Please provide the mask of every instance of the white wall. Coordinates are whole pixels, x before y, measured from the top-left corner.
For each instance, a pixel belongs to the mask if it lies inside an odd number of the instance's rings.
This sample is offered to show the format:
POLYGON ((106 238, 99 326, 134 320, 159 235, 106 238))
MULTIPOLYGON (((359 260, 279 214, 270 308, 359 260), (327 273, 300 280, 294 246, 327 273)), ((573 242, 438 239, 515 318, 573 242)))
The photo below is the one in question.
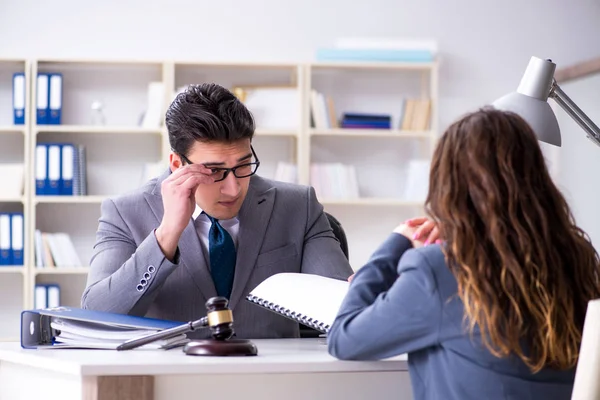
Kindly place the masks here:
MULTIPOLYGON (((563 111, 557 106, 556 111, 561 128, 562 138, 562 146, 560 150, 560 165, 558 177, 558 183, 572 208, 576 221, 581 228, 589 234, 596 249, 600 252, 600 179, 597 174, 600 169, 600 148, 588 139, 582 129, 563 111)), ((600 73, 589 77, 565 83, 561 87, 567 94, 596 124, 600 126, 600 73)))
POLYGON ((516 87, 531 55, 553 59, 559 67, 600 55, 597 39, 600 35, 600 2, 596 0, 506 0, 501 2, 489 0, 376 0, 351 2, 346 0, 245 0, 209 1, 105 0, 96 2, 76 0, 0 0, 0 57, 42 58, 46 57, 175 59, 240 60, 279 60, 304 61, 311 60, 317 47, 330 44, 335 38, 345 36, 390 36, 438 39, 442 51, 440 119, 443 126, 464 112, 491 100, 516 87))

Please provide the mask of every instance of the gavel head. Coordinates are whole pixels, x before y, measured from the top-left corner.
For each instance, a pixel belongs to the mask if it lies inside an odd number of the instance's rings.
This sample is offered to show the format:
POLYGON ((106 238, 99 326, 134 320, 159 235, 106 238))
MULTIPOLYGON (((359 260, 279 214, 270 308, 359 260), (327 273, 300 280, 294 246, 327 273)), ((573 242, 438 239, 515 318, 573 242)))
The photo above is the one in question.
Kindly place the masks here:
POLYGON ((217 340, 226 340, 232 337, 234 333, 233 324, 233 318, 231 310, 228 307, 228 300, 224 297, 213 297, 206 302, 208 326, 212 332, 213 337, 217 340))

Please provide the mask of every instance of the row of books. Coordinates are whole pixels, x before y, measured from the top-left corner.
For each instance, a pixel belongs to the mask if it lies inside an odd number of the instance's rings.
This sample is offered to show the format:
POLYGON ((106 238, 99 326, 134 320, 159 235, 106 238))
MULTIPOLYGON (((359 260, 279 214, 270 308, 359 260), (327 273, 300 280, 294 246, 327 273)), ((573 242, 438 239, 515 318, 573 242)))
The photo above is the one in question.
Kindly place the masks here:
POLYGON ((298 183, 298 178, 297 165, 292 163, 281 161, 277 163, 274 179, 278 181, 292 183, 298 183))
POLYGON ((0 267, 7 266, 23 266, 24 262, 24 220, 23 213, 0 213, 0 267))
POLYGON ((353 165, 347 165, 340 163, 313 163, 310 167, 310 185, 314 188, 318 198, 335 199, 354 199, 359 198, 359 191, 356 170, 353 165))
POLYGON ((36 284, 34 290, 34 309, 40 309, 51 308, 60 306, 60 286, 57 284, 36 284))
MULTIPOLYGON (((351 165, 345 165, 341 163, 312 163, 310 169, 310 184, 315 190, 319 198, 332 199, 356 199, 360 197, 355 167, 351 165)), ((413 159, 408 162, 406 170, 406 178, 403 185, 403 196, 401 200, 419 202, 426 200, 428 188, 430 169, 430 161, 426 159, 413 159)), ((286 162, 278 162, 274 180, 293 183, 297 183, 297 165, 286 162)))
POLYGON ((52 125, 57 125, 61 124, 62 110, 62 95, 63 77, 61 73, 38 73, 36 84, 37 88, 35 101, 36 105, 36 123, 39 125, 47 124, 52 125))
POLYGON ((36 195, 40 196, 45 195, 51 195, 80 196, 87 195, 87 184, 86 155, 85 146, 68 143, 41 143, 36 145, 35 164, 36 195))
POLYGON ((402 100, 399 108, 400 112, 397 126, 392 126, 392 115, 388 114, 380 114, 353 112, 343 112, 339 121, 336 114, 334 102, 331 96, 319 92, 313 89, 311 92, 310 104, 311 126, 317 129, 333 129, 337 128, 354 129, 392 129, 394 128, 409 131, 422 131, 430 129, 431 109, 431 99, 427 98, 408 98, 402 100))
POLYGON ((317 129, 333 129, 337 128, 360 129, 391 129, 391 116, 384 114, 376 114, 352 112, 343 113, 339 121, 337 117, 334 102, 331 96, 321 93, 312 88, 310 100, 311 126, 317 129))
POLYGON ((57 233, 46 233, 36 229, 34 238, 35 250, 35 258, 36 268, 41 268, 82 267, 82 263, 76 251, 70 236, 66 233, 59 232, 57 233))
POLYGON ((429 40, 412 40, 389 38, 339 38, 331 47, 321 48, 317 49, 316 56, 317 61, 331 62, 332 61, 343 61, 382 62, 430 62, 434 60, 438 50, 436 41, 429 40))
POLYGON ((424 98, 426 99, 405 99, 403 102, 402 112, 399 121, 399 129, 409 131, 424 131, 430 129, 431 99, 424 98))

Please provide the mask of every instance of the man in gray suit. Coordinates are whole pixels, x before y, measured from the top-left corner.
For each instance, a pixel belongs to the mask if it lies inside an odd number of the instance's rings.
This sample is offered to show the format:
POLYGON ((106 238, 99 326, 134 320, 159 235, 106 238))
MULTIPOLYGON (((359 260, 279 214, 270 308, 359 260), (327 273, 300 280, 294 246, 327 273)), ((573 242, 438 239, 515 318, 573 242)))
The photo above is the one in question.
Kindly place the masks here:
MULTIPOLYGON (((298 337, 298 324, 245 300, 246 294, 268 277, 279 272, 296 272, 316 274, 344 280, 352 274, 352 270, 311 187, 272 181, 254 175, 260 163, 251 143, 255 128, 251 113, 231 92, 215 84, 191 85, 176 97, 165 116, 171 148, 170 167, 165 173, 134 192, 102 203, 96 242, 86 288, 82 297, 82 308, 180 321, 196 320, 206 315, 205 302, 216 295, 227 297, 234 316, 234 328, 238 337, 253 338, 298 337)), ((193 338, 210 337, 210 329, 195 331, 193 338)))

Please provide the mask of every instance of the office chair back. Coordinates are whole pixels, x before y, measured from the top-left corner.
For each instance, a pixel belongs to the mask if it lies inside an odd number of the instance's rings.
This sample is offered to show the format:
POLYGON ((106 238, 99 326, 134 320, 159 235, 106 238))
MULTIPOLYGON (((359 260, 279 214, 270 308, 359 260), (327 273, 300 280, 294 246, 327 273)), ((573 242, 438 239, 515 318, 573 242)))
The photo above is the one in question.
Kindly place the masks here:
POLYGON ((600 399, 600 340, 600 299, 596 299, 589 301, 585 319, 576 373, 572 395, 572 400, 593 400, 600 399))
MULTIPOLYGON (((342 250, 347 259, 349 258, 348 242, 346 237, 345 232, 340 222, 332 215, 326 212, 325 212, 335 237, 336 237, 340 244, 342 250)), ((300 338, 315 338, 320 336, 321 332, 307 326, 300 324, 300 338)))
POLYGON ((349 259, 349 252, 347 238, 344 230, 340 222, 332 215, 326 212, 325 212, 330 224, 333 231, 334 235, 340 243, 340 248, 341 246, 343 252, 347 259, 349 259))

